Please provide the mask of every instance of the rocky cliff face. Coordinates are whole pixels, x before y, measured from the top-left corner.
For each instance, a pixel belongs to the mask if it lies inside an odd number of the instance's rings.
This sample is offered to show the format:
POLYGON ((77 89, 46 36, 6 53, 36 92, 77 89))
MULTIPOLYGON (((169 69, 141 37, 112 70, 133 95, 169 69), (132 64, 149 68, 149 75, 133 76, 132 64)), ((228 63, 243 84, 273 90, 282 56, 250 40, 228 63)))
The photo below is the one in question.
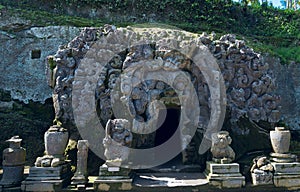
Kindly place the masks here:
MULTIPOLYGON (((45 57, 56 52, 58 46, 67 42, 76 36, 79 31, 79 28, 55 26, 43 27, 31 27, 30 22, 16 17, 7 17, 2 13, 0 20, 0 97, 0 132, 2 133, 0 137, 0 151, 7 147, 5 140, 14 135, 19 135, 23 140, 22 144, 27 150, 27 163, 32 165, 37 155, 42 155, 44 150, 43 141, 43 135, 52 123, 54 116, 51 88, 47 84, 45 72, 46 67, 45 62, 45 57)), ((0 160, 2 163, 2 155, 0 160)))
POLYGON ((300 130, 300 121, 299 117, 300 113, 299 106, 300 108, 300 67, 299 63, 291 63, 288 65, 281 65, 279 59, 270 57, 266 57, 266 61, 270 67, 273 71, 276 78, 277 87, 275 93, 281 96, 281 108, 280 110, 282 115, 281 120, 292 130, 300 130))
POLYGON ((52 26, 48 27, 35 27, 12 34, 3 31, 0 35, 1 44, 0 53, 2 73, 0 80, 1 81, 0 88, 5 90, 10 91, 12 98, 27 103, 31 100, 35 102, 45 102, 46 99, 51 97, 52 92, 46 81, 45 70, 46 69, 45 62, 46 55, 47 56, 54 53, 58 46, 65 43, 72 38, 79 32, 79 28, 69 27, 52 26))

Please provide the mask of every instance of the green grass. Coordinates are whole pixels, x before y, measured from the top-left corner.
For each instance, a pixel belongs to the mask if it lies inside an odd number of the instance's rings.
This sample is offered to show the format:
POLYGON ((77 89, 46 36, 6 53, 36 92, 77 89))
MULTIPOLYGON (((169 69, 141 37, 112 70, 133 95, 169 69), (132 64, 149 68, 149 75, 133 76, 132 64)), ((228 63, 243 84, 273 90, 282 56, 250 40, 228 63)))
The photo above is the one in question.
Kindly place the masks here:
MULTIPOLYGON (((67 26, 84 27, 88 26, 95 27, 103 26, 106 22, 121 27, 131 26, 145 28, 154 27, 170 29, 176 29, 176 27, 190 32, 198 33, 207 32, 209 33, 213 31, 220 36, 229 33, 234 33, 247 40, 247 45, 254 48, 255 51, 263 53, 268 53, 274 56, 281 58, 282 63, 286 64, 293 61, 300 63, 300 33, 299 29, 300 25, 299 12, 284 11, 270 8, 271 9, 263 9, 259 7, 248 7, 248 14, 256 15, 258 24, 254 28, 249 26, 240 19, 225 18, 220 15, 206 18, 208 20, 195 19, 190 21, 176 21, 167 19, 162 23, 158 21, 158 23, 141 23, 119 22, 111 22, 102 18, 95 19, 51 13, 45 11, 33 10, 18 8, 9 8, 0 4, 0 10, 5 9, 12 15, 18 15, 18 16, 31 21, 32 26, 67 25, 67 26), (224 24, 216 24, 215 20, 220 21, 221 18, 224 24), (228 23, 236 21, 235 25, 228 24, 228 23)), ((242 13, 236 13, 238 17, 242 13)))
POLYGON ((20 9, 9 9, 10 14, 18 14, 18 16, 31 21, 33 25, 38 26, 59 25, 65 25, 79 27, 93 26, 96 27, 101 26, 106 23, 107 23, 107 21, 98 19, 99 20, 96 20, 80 17, 64 15, 50 13, 45 11, 36 11, 20 9))
POLYGON ((288 63, 290 61, 294 61, 298 63, 300 63, 300 46, 296 47, 290 47, 286 48, 284 47, 275 48, 274 52, 279 56, 284 63, 288 63))

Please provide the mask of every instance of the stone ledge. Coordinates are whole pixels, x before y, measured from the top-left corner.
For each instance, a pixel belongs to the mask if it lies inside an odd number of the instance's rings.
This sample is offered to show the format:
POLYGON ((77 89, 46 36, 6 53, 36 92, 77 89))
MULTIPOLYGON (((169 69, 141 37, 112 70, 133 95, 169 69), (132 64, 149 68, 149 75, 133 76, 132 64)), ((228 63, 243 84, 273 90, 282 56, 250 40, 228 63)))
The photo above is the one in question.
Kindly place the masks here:
POLYGON ((287 163, 278 163, 272 162, 271 164, 273 165, 275 173, 277 174, 281 173, 292 174, 300 174, 300 164, 299 162, 287 163))
POLYGON ((209 185, 222 189, 225 188, 240 188, 244 186, 245 186, 245 178, 239 171, 239 164, 236 163, 222 164, 215 163, 210 161, 206 163, 207 167, 206 174, 209 181, 209 185))
POLYGON ((294 190, 296 189, 300 189, 300 174, 296 175, 275 175, 273 181, 274 179, 274 185, 277 187, 283 187, 294 190))
POLYGON ((114 190, 119 191, 117 190, 124 191, 128 191, 132 189, 132 179, 113 179, 109 180, 105 179, 99 179, 97 178, 94 182, 93 187, 94 185, 94 191, 109 191, 114 190))
POLYGON ((214 174, 224 174, 239 173, 240 169, 239 171, 239 164, 235 163, 225 164, 221 164, 215 163, 210 161, 206 163, 206 168, 209 173, 214 174))

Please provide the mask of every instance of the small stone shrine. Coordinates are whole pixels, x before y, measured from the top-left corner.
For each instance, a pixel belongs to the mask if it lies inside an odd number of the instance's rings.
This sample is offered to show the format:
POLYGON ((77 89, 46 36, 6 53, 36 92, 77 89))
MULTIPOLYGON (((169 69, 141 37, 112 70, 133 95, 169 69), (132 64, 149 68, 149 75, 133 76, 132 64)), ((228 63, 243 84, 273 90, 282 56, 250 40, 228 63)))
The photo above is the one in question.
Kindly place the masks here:
POLYGON ((77 185, 78 188, 87 184, 88 180, 87 166, 88 150, 88 141, 86 140, 79 140, 77 146, 78 150, 77 155, 77 164, 76 171, 73 177, 72 178, 72 183, 73 185, 77 185))
POLYGON ((300 189, 300 163, 296 162, 297 156, 289 153, 290 141, 291 135, 290 131, 286 129, 283 127, 275 127, 275 130, 270 132, 270 136, 271 142, 274 152, 270 154, 273 167, 274 167, 274 185, 277 187, 285 187, 291 189, 300 189))
POLYGON ((239 188, 245 185, 245 177, 240 173, 239 164, 231 162, 235 159, 235 154, 233 150, 230 146, 232 140, 227 131, 220 131, 220 132, 212 134, 212 143, 211 152, 213 156, 212 161, 208 161, 206 164, 206 175, 210 185, 215 186, 219 188, 239 188))
POLYGON ((65 160, 64 152, 68 141, 68 134, 67 130, 57 125, 55 125, 50 127, 44 136, 45 148, 45 155, 42 157, 38 157, 35 163, 35 167, 31 167, 29 171, 29 176, 22 183, 21 189, 24 191, 57 191, 70 184, 71 179, 72 175, 70 163, 65 160))
POLYGON ((26 155, 26 150, 20 146, 21 144, 22 139, 18 136, 14 136, 5 142, 9 142, 9 147, 4 150, 3 153, 3 163, 2 161, 3 169, 3 174, 2 178, 0 182, 0 190, 1 192, 1 188, 5 188, 19 186, 21 185, 21 181, 25 178, 23 178, 25 159, 26 155))
POLYGON ((125 119, 115 119, 113 120, 109 120, 106 125, 106 135, 103 141, 103 144, 105 149, 104 154, 107 159, 104 165, 100 166, 99 177, 95 180, 94 185, 94 189, 99 191, 120 190, 129 190, 132 188, 131 183, 132 183, 132 179, 129 174, 130 174, 130 169, 126 165, 130 151, 130 147, 132 140, 132 135, 128 128, 129 122, 125 119))

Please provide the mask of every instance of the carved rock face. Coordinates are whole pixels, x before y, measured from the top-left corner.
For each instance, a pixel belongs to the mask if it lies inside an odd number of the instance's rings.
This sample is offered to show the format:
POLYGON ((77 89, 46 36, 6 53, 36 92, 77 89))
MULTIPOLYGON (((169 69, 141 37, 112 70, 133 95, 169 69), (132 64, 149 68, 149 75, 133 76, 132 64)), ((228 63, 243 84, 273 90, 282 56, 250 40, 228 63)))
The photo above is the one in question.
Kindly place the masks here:
POLYGON ((115 120, 110 120, 107 122, 106 129, 106 135, 103 141, 103 143, 105 150, 104 154, 108 161, 116 161, 116 160, 120 162, 126 161, 128 159, 129 151, 129 147, 132 141, 132 135, 130 131, 128 129, 129 122, 127 120, 123 119, 113 119, 115 120))
MULTIPOLYGON (((64 124, 75 125, 72 107, 72 85, 75 72, 93 76, 94 71, 78 71, 77 69, 82 59, 95 42, 108 41, 116 43, 124 39, 136 39, 146 37, 152 38, 151 44, 144 41, 141 45, 126 47, 113 57, 103 68, 99 76, 99 80, 95 86, 95 97, 98 116, 103 125, 116 115, 113 109, 113 98, 118 90, 122 100, 114 102, 128 102, 128 109, 130 116, 139 122, 146 122, 152 118, 149 107, 154 100, 161 100, 166 105, 178 105, 180 99, 176 93, 186 87, 186 80, 178 77, 174 83, 169 85, 161 81, 150 80, 139 83, 133 88, 128 85, 127 80, 138 82, 144 74, 130 69, 137 63, 145 63, 154 69, 163 66, 171 72, 178 70, 187 74, 197 93, 200 109, 199 133, 205 132, 211 115, 211 94, 206 81, 201 72, 190 59, 175 49, 181 44, 189 44, 196 41, 200 46, 206 46, 217 60, 225 81, 227 97, 227 106, 230 110, 230 121, 236 121, 241 117, 246 117, 254 121, 262 121, 277 122, 280 117, 278 113, 280 98, 271 94, 275 87, 274 78, 268 68, 268 64, 264 62, 261 56, 245 45, 244 41, 239 40, 233 35, 224 35, 218 41, 205 33, 198 38, 190 36, 184 42, 185 37, 177 31, 150 30, 146 32, 132 31, 128 29, 117 29, 112 26, 107 25, 100 28, 85 28, 78 37, 74 38, 68 45, 60 47, 57 53, 53 56, 53 60, 56 65, 53 77, 55 83, 53 96, 56 118, 64 124), (155 64, 146 61, 153 60, 153 58, 159 58, 155 64), (165 40, 169 34, 171 40, 165 40)), ((105 50, 103 46, 95 55, 105 50)), ((149 144, 153 139, 148 137, 149 141, 143 140, 149 144)), ((97 58, 96 62, 101 62, 101 58, 97 58)))

